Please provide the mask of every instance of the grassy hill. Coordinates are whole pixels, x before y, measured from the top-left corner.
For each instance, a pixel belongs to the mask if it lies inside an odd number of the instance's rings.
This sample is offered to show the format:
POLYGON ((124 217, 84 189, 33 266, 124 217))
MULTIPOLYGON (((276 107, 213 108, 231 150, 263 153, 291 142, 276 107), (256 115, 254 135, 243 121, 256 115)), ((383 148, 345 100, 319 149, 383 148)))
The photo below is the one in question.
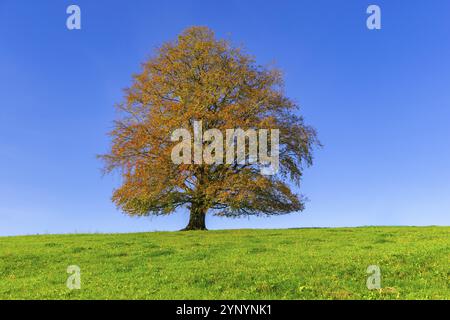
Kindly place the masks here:
POLYGON ((0 299, 40 298, 45 299, 236 299, 450 299, 450 227, 368 227, 362 228, 268 230, 240 230, 197 232, 169 232, 130 234, 86 235, 50 235, 0 238, 0 299), (367 275, 366 270, 369 265, 378 265, 381 269, 382 281, 380 290, 368 290, 366 286, 367 275), (81 290, 70 291, 66 286, 68 275, 66 271, 69 265, 78 265, 81 269, 81 290))

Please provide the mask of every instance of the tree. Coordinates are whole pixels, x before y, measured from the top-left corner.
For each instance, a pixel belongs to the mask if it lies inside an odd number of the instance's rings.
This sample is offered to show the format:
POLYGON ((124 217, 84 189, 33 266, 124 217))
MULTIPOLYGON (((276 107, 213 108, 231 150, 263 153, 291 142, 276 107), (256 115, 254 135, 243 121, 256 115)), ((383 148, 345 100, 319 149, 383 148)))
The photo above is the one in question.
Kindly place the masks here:
POLYGON ((314 129, 304 124, 303 118, 298 115, 297 105, 284 95, 282 76, 280 70, 258 66, 253 58, 226 40, 216 39, 214 33, 206 27, 191 27, 184 31, 175 41, 164 44, 157 50, 156 54, 143 64, 142 71, 136 75, 130 88, 126 89, 124 101, 117 105, 120 115, 110 133, 112 144, 110 151, 100 157, 105 161, 105 172, 120 170, 124 183, 113 192, 112 201, 128 215, 167 215, 182 207, 190 208, 190 220, 185 230, 206 230, 205 219, 207 212, 220 216, 231 217, 286 214, 304 209, 303 197, 293 192, 290 185, 299 186, 303 168, 312 164, 312 150, 319 143, 314 129), (178 128, 192 128, 194 121, 201 121, 203 131, 214 128, 223 131, 230 128, 253 129, 279 129, 279 172, 274 175, 261 175, 262 163, 244 163, 236 161, 232 163, 199 164, 189 163, 175 164, 171 157, 176 141, 172 141, 171 134, 178 128))

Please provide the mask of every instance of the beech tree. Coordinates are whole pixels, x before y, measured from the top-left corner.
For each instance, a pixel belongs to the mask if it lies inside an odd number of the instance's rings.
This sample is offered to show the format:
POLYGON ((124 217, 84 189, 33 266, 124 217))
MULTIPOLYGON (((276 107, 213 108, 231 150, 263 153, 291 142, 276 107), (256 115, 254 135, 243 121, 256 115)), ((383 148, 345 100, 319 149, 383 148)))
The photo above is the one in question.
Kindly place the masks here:
MULTIPOLYGON (((282 73, 277 69, 257 65, 254 58, 233 45, 227 40, 217 39, 212 31, 205 27, 192 27, 185 30, 176 40, 163 44, 149 60, 143 63, 141 72, 133 76, 132 85, 126 90, 123 102, 117 105, 119 115, 110 134, 112 141, 110 151, 100 157, 104 160, 106 172, 119 170, 123 180, 122 185, 113 192, 112 201, 125 213, 134 216, 171 214, 178 208, 184 207, 190 209, 190 220, 185 230, 206 230, 205 217, 207 213, 227 217, 237 217, 255 215, 278 215, 301 211, 305 208, 303 196, 292 191, 293 186, 299 186, 304 167, 312 164, 314 147, 319 144, 315 130, 304 123, 297 104, 284 95, 282 73), (279 170, 274 175, 261 175, 262 162, 251 163, 239 161, 208 164, 185 163, 175 164, 171 157, 173 149, 179 142, 171 140, 173 131, 184 127, 192 132, 194 122, 201 123, 203 132, 209 129, 217 129, 224 132, 230 128, 279 130, 279 170)), ((202 142, 206 147, 209 142, 202 142)))

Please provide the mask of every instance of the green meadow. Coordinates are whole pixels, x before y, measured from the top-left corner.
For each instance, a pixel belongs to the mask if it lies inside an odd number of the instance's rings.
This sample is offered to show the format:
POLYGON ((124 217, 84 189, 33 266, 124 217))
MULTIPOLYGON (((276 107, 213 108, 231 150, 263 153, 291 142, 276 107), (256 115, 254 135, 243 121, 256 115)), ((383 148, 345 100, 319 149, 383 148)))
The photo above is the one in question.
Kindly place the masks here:
POLYGON ((208 231, 140 233, 132 234, 47 235, 0 238, 0 299, 450 299, 450 227, 362 227, 360 228, 208 231), (66 285, 68 265, 78 265, 81 270, 81 289, 69 290, 66 285), (366 283, 368 277, 367 268, 371 265, 378 265, 381 271, 381 289, 368 290, 366 283))

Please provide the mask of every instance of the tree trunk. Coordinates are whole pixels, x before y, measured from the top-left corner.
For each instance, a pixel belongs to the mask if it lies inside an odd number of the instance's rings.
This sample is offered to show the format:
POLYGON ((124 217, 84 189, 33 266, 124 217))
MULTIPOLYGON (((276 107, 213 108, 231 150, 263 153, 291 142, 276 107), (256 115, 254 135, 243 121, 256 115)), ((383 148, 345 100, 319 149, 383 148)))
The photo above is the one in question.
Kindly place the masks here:
POLYGON ((181 231, 198 230, 207 230, 205 222, 206 213, 208 209, 204 207, 197 204, 192 204, 190 211, 190 219, 188 225, 181 231))

